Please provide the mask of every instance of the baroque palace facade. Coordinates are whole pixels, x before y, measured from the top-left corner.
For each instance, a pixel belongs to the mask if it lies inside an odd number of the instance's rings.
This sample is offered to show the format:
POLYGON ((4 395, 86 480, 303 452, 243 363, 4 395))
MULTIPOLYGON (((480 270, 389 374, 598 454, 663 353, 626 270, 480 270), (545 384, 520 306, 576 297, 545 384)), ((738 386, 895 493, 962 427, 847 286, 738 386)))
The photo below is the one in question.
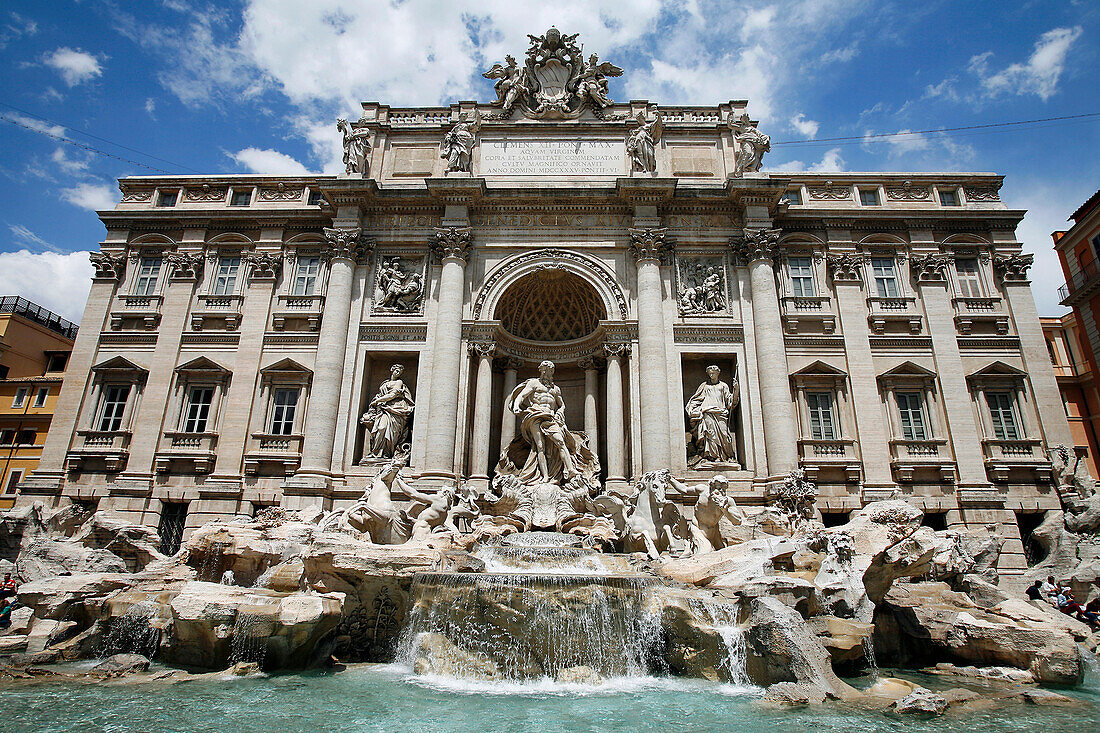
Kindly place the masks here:
POLYGON ((1017 516, 1061 508, 1048 450, 1073 443, 1027 278, 1030 261, 1014 234, 1024 212, 1007 208, 997 196, 1003 178, 987 173, 760 173, 768 145, 739 100, 714 107, 666 107, 643 101, 611 102, 607 80, 622 70, 581 56, 572 39, 551 31, 534 41, 521 66, 510 57, 485 75, 496 80, 497 101, 412 109, 365 102, 359 121, 342 122, 347 173, 339 176, 194 176, 125 178, 117 208, 100 213, 107 235, 92 259, 96 273, 40 468, 21 488, 22 500, 93 502, 142 523, 196 526, 217 516, 252 513, 260 507, 348 506, 393 455, 406 456, 402 476, 429 491, 461 480, 472 492, 491 491, 499 460, 519 429, 512 398, 550 360, 566 424, 586 437, 602 487, 621 491, 646 472, 663 469, 688 484, 723 473, 737 503, 758 504, 796 468, 817 485, 817 507, 828 524, 865 503, 900 492, 942 526, 993 525, 1007 540, 1001 564, 1023 568, 1017 516))

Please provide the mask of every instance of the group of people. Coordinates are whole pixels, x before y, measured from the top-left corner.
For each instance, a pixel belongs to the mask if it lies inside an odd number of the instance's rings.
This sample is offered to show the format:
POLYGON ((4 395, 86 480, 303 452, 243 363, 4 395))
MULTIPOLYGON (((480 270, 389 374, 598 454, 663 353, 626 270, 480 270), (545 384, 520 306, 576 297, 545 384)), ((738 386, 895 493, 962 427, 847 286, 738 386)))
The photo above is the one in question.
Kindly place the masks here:
POLYGON ((1100 596, 1093 599, 1084 606, 1077 602, 1068 586, 1059 584, 1052 575, 1045 580, 1038 579, 1025 591, 1029 599, 1045 601, 1067 615, 1073 616, 1087 623, 1094 629, 1100 628, 1100 596))
POLYGON ((10 573, 6 573, 2 582, 0 582, 0 628, 8 628, 11 624, 11 614, 17 604, 17 585, 10 573))

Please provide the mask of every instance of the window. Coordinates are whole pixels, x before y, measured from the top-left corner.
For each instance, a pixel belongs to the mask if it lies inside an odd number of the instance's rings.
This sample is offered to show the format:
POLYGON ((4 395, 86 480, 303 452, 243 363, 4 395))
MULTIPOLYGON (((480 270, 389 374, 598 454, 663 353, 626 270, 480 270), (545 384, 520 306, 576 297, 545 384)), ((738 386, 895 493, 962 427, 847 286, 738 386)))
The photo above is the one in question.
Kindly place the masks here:
POLYGON ((788 269, 793 295, 797 297, 809 297, 815 295, 812 261, 810 257, 790 257, 788 261, 788 269))
POLYGON ((67 366, 68 354, 51 354, 49 358, 46 372, 63 372, 67 366))
POLYGON ((174 191, 160 191, 157 201, 157 206, 162 207, 175 207, 177 200, 178 192, 174 191))
POLYGON ((956 259, 955 264, 960 296, 976 298, 983 296, 981 285, 978 260, 974 258, 966 258, 964 259, 956 259))
POLYGON ((859 196, 861 205, 866 206, 879 206, 879 197, 877 188, 875 189, 859 189, 859 196))
POLYGON ((813 440, 836 440, 836 429, 834 420, 833 401, 833 393, 825 392, 809 392, 806 396, 810 420, 811 436, 813 440))
POLYGON ((876 290, 878 297, 900 297, 900 292, 894 258, 885 257, 873 257, 871 261, 876 290))
POLYGON ((994 437, 999 440, 1019 440, 1021 433, 1015 409, 1013 395, 1008 392, 985 392, 986 399, 991 415, 994 437))
POLYGON ((140 261, 139 268, 135 285, 134 294, 139 295, 151 295, 155 293, 156 288, 163 260, 159 257, 143 257, 140 261))
POLYGON ((229 295, 234 293, 236 289, 236 282, 241 262, 241 257, 221 257, 218 262, 218 267, 215 279, 214 288, 214 295, 229 295))
POLYGON ((920 441, 929 439, 924 416, 921 393, 917 392, 897 392, 895 396, 899 412, 902 431, 902 438, 907 441, 920 441))
POLYGON ((231 196, 230 205, 233 206, 249 206, 251 201, 252 193, 252 189, 234 189, 231 196))
POLYGON ((788 190, 783 196, 781 200, 793 205, 800 205, 803 203, 800 190, 788 190))
POLYGON ((1053 340, 1048 339, 1046 342, 1048 352, 1052 366, 1060 364, 1057 357, 1056 348, 1053 340))
POLYGON ((942 206, 959 206, 960 204, 957 192, 953 190, 939 190, 939 196, 940 202, 942 206))
POLYGON ((12 429, 6 429, 1 431, 0 432, 0 445, 13 445, 15 438, 15 431, 12 429))
POLYGON ((9 372, 10 368, 5 365, 0 365, 0 379, 7 379, 9 372))
POLYGON ((297 261, 297 267, 292 294, 299 296, 310 296, 314 294, 318 275, 320 267, 320 258, 316 256, 310 256, 306 257, 299 257, 297 261))
POLYGON ((211 406, 215 389, 211 386, 195 386, 190 388, 184 414, 183 433, 203 433, 207 431, 208 421, 211 406))
POLYGON ((13 469, 9 474, 7 484, 5 490, 5 494, 12 494, 16 493, 17 484, 21 482, 24 473, 22 469, 13 469))
POLYGON ((324 203, 323 194, 319 191, 310 191, 308 201, 308 205, 313 206, 319 206, 324 203))
POLYGON ((36 408, 40 408, 44 406, 46 402, 49 392, 49 388, 43 387, 37 390, 34 401, 32 406, 36 408))
POLYGON ((300 392, 299 388, 276 388, 274 392, 271 426, 269 431, 274 435, 291 435, 294 431, 294 420, 300 392))
POLYGON ((37 433, 36 429, 25 429, 17 432, 15 442, 18 445, 34 445, 36 441, 37 433))
POLYGON ((158 528, 158 532, 161 542, 161 552, 167 555, 174 555, 180 547, 187 514, 188 504, 180 502, 162 502, 162 509, 158 528))
POLYGON ((29 388, 25 387, 20 387, 16 390, 12 405, 12 408, 21 408, 25 405, 29 392, 29 388))
POLYGON ((122 430, 124 414, 131 388, 130 384, 112 384, 104 387, 101 409, 97 427, 99 431, 110 432, 122 430))

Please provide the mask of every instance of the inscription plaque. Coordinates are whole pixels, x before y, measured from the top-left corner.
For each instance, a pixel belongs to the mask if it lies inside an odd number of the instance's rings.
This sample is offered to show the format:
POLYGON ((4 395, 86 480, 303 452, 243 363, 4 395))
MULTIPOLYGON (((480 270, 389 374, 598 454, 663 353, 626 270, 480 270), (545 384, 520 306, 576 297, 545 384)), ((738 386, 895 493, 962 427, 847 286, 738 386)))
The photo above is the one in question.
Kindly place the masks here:
POLYGON ((612 140, 482 140, 480 146, 480 173, 484 176, 565 176, 588 175, 621 176, 626 174, 625 142, 612 140))

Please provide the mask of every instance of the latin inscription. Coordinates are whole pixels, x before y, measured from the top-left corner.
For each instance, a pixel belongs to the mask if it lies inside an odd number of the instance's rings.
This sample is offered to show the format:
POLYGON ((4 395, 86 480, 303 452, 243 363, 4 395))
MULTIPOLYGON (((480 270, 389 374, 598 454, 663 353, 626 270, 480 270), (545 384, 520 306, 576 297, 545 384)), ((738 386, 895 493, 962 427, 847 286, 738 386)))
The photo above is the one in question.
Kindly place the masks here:
POLYGON ((482 140, 480 146, 480 174, 486 176, 575 176, 579 175, 620 176, 625 174, 625 143, 621 141, 596 140, 482 140))

